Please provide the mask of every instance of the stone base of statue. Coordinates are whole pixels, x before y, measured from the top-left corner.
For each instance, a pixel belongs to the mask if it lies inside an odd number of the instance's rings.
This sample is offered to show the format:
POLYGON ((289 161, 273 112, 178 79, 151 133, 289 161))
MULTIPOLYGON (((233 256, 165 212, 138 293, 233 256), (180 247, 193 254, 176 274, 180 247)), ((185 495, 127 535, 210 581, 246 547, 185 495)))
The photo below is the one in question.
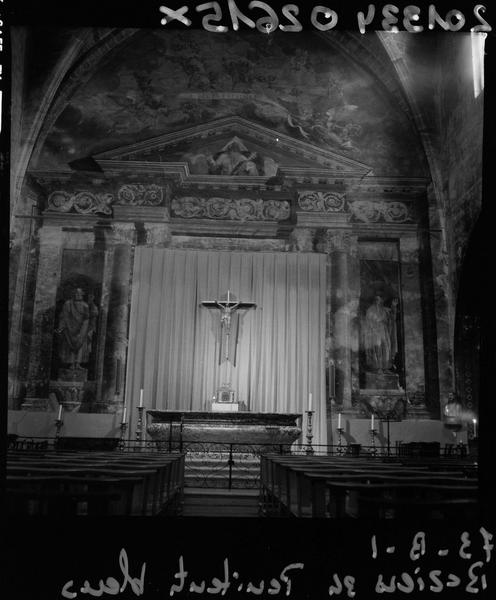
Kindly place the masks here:
POLYGON ((50 404, 49 399, 45 398, 41 398, 27 397, 21 405, 21 410, 26 411, 31 411, 35 412, 48 411, 50 410, 50 404))
POLYGON ((77 382, 86 382, 88 375, 88 370, 80 366, 75 367, 61 368, 58 371, 58 381, 77 382))
POLYGON ((365 371, 365 388, 376 390, 400 390, 399 382, 399 378, 398 374, 388 371, 379 371, 375 372, 365 371))
POLYGON ((388 390, 364 389, 360 390, 359 405, 359 409, 361 414, 368 417, 373 414, 382 419, 401 420, 406 417, 407 409, 407 402, 404 390, 388 390))
POLYGON ((50 381, 49 392, 55 395, 59 404, 63 405, 65 410, 69 412, 77 412, 81 406, 86 394, 93 391, 94 383, 92 382, 72 380, 73 381, 61 380, 56 380, 54 381, 50 381))

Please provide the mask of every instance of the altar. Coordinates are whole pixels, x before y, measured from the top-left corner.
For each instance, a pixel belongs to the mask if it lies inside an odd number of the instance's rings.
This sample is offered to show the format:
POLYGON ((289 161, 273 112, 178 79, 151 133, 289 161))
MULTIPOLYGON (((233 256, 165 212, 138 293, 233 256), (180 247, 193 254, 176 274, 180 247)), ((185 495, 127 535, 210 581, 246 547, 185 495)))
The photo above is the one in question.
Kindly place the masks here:
POLYGON ((287 446, 293 444, 301 435, 301 414, 239 412, 215 412, 171 410, 147 410, 147 431, 151 438, 159 444, 165 447, 172 445, 197 443, 202 444, 235 444, 242 451, 242 446, 247 445, 270 451, 274 448, 283 445, 287 446))

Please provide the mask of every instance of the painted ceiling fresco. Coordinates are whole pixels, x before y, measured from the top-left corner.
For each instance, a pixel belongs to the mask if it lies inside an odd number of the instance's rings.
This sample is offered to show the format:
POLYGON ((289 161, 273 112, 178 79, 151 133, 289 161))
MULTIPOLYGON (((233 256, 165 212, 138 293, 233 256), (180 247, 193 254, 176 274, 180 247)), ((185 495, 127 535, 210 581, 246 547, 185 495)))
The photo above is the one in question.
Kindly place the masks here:
POLYGON ((118 47, 71 99, 47 138, 36 168, 59 168, 76 159, 224 117, 236 115, 277 131, 372 166, 375 175, 425 176, 427 172, 420 144, 406 116, 390 102, 372 77, 339 54, 318 36, 271 35, 269 39, 259 33, 215 34, 199 31, 184 33, 160 30, 137 33, 125 46, 118 47))

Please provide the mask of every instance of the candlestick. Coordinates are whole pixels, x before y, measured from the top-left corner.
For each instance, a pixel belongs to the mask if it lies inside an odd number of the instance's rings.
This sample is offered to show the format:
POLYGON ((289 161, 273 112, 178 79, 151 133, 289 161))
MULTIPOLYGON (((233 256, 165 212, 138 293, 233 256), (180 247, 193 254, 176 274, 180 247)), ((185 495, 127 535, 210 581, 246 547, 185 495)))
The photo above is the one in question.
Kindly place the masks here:
POLYGON ((477 436, 477 419, 474 418, 472 421, 473 423, 473 437, 476 438, 477 436))
POLYGON ((126 404, 123 409, 122 419, 121 424, 125 424, 126 422, 127 408, 126 404))
POLYGON ((121 432, 120 441, 119 446, 121 450, 125 450, 125 437, 126 431, 128 426, 126 421, 122 421, 120 426, 121 432))
POLYGON ((338 429, 341 429, 341 413, 338 413, 338 429))
POLYGON ((312 393, 309 393, 308 406, 308 412, 312 412, 312 393))
POLYGON ((138 417, 135 434, 136 441, 141 442, 143 425, 143 413, 144 409, 143 406, 139 406, 138 409, 138 417))
POLYGON ((307 434, 306 432, 307 441, 306 454, 311 455, 315 454, 314 453, 312 442, 313 435, 312 430, 312 421, 313 411, 309 410, 308 412, 307 410, 307 434))
POLYGON ((340 427, 337 428, 338 434, 338 443, 337 454, 341 455, 342 454, 346 451, 344 450, 346 449, 342 448, 342 435, 344 430, 340 427))
POLYGON ((371 425, 370 429, 373 430, 374 430, 374 414, 372 414, 371 417, 371 425))
POLYGON ((377 450, 375 446, 375 438, 377 434, 377 430, 373 428, 372 427, 370 431, 372 443, 372 449, 371 453, 375 455, 377 452, 377 450))
POLYGON ((143 408, 143 392, 144 392, 143 388, 141 388, 140 393, 140 395, 139 408, 143 408))
POLYGON ((58 438, 60 434, 60 431, 63 425, 62 417, 63 405, 61 404, 60 403, 59 408, 58 415, 55 421, 55 425, 56 429, 55 437, 58 438))

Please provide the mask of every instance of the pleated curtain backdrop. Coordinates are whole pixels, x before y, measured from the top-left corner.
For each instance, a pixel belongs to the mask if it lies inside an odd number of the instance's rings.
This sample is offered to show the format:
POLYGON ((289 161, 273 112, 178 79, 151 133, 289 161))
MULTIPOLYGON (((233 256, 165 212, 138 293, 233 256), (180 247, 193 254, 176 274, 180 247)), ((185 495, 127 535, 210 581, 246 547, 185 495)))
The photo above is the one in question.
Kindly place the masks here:
POLYGON ((251 412, 304 413, 308 406, 308 396, 312 393, 314 416, 314 444, 326 444, 326 409, 324 351, 326 302, 325 256, 311 253, 266 253, 174 250, 137 247, 135 255, 132 291, 125 400, 130 416, 130 437, 135 429, 140 391, 143 387, 145 408, 196 410, 208 410, 210 401, 222 384, 229 383, 236 392, 236 399, 244 402, 251 412), (201 301, 224 299, 228 290, 240 301, 254 301, 256 308, 239 310, 238 346, 235 366, 225 360, 219 365, 220 311, 202 306, 201 301))

